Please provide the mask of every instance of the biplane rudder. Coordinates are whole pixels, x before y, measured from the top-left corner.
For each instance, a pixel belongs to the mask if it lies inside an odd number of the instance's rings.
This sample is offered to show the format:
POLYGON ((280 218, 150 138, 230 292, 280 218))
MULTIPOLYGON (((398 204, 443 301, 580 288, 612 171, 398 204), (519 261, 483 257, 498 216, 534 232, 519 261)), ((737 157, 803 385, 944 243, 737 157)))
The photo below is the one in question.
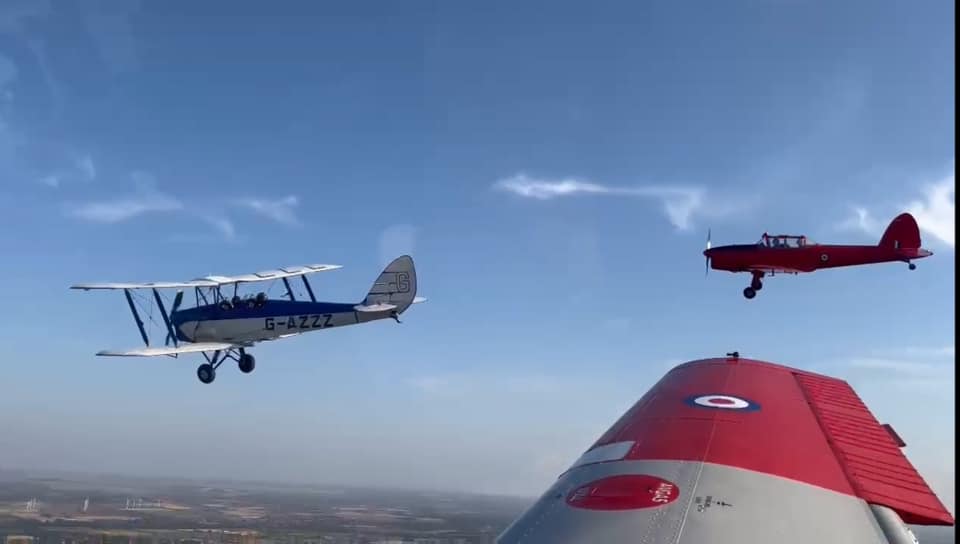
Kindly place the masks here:
POLYGON ((902 213, 892 220, 885 231, 878 245, 883 248, 888 249, 917 249, 921 248, 921 239, 918 225, 914 217, 909 213, 902 213))
POLYGON ((403 255, 390 262, 377 278, 364 299, 363 305, 372 306, 379 304, 387 304, 396 306, 395 310, 397 314, 403 313, 410 305, 416 302, 417 282, 416 272, 413 260, 409 255, 403 255))

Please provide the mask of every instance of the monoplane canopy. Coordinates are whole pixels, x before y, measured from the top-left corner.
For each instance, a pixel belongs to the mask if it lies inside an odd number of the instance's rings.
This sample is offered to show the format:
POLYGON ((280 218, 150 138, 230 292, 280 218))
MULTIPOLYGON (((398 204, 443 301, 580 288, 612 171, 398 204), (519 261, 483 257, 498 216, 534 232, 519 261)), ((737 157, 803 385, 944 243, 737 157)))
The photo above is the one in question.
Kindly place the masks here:
POLYGON ((774 248, 797 248, 814 244, 806 236, 800 235, 771 235, 764 233, 758 244, 762 246, 774 248))

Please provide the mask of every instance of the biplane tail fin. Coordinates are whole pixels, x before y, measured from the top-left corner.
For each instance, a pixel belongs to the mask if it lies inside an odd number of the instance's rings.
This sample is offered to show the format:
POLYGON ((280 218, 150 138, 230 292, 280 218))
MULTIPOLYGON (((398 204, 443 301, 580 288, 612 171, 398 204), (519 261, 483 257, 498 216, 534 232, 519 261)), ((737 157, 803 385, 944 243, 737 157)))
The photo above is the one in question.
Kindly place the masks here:
POLYGON ((917 249, 921 248, 921 239, 918 225, 914 217, 908 213, 902 213, 893 219, 885 231, 879 243, 880 247, 891 249, 917 249))
POLYGON ((406 254, 393 260, 380 274, 367 294, 361 306, 371 308, 380 308, 393 309, 398 314, 402 313, 412 304, 419 301, 416 296, 417 288, 417 281, 414 263, 411 257, 406 254))

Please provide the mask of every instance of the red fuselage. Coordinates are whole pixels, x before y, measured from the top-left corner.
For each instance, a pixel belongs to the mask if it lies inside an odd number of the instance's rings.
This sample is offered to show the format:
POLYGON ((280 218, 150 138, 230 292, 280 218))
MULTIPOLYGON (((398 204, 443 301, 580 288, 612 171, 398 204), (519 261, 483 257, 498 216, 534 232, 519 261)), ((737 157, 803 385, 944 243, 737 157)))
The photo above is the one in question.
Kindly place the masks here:
POLYGON ((721 246, 704 251, 704 255, 710 258, 711 268, 733 272, 812 272, 818 269, 890 262, 905 262, 930 256, 933 252, 920 248, 899 248, 868 245, 808 245, 801 247, 770 247, 760 244, 744 244, 721 246))

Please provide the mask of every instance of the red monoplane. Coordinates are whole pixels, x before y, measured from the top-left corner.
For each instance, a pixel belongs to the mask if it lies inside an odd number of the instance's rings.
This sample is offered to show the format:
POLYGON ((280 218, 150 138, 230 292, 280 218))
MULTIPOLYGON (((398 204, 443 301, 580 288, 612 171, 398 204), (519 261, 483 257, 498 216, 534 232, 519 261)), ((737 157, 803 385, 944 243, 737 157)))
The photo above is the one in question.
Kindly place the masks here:
POLYGON ((733 272, 750 272, 753 277, 751 285, 744 289, 743 295, 751 300, 762 287, 762 280, 765 276, 780 273, 796 274, 820 269, 888 262, 907 262, 911 271, 917 267, 912 260, 931 256, 932 252, 922 248, 919 230, 916 220, 908 213, 903 213, 895 218, 886 229, 878 245, 830 245, 816 244, 803 235, 770 235, 765 233, 757 243, 711 247, 709 232, 705 253, 708 268, 733 272))

